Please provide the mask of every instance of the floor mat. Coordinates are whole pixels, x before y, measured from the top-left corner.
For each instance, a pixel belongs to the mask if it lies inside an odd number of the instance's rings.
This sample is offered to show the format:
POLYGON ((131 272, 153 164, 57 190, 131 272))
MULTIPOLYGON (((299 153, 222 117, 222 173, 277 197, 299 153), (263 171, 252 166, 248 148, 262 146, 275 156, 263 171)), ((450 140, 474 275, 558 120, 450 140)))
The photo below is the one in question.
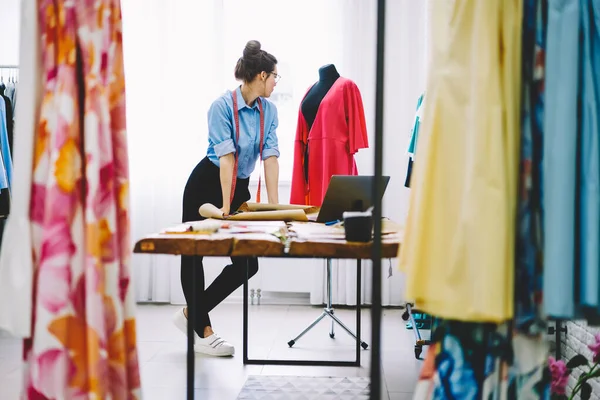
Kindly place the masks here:
POLYGON ((237 399, 268 400, 342 400, 365 400, 369 398, 370 379, 366 377, 322 377, 253 375, 249 376, 237 399))

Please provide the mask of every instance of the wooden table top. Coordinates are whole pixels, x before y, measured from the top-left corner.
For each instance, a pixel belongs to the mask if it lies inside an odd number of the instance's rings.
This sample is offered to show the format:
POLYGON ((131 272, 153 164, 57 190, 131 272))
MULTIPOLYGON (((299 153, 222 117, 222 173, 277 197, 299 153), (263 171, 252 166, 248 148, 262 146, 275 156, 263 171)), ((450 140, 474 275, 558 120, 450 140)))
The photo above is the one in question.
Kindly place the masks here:
MULTIPOLYGON (((207 220, 198 223, 182 224, 166 229, 159 233, 149 235, 137 241, 133 253, 211 256, 240 256, 318 258, 371 259, 373 243, 349 242, 345 240, 343 227, 331 226, 309 222, 270 222, 266 223, 239 221, 234 222, 207 220)), ((383 220, 381 258, 393 258, 397 256, 402 238, 402 229, 396 224, 388 220, 383 220)))

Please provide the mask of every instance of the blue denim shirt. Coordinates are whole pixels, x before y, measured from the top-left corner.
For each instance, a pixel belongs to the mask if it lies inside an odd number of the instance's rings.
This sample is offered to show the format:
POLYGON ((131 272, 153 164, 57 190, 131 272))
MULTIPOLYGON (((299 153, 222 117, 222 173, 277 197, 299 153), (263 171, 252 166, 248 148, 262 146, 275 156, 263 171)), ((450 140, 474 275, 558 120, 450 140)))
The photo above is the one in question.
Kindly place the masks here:
MULTIPOLYGON (((240 86, 235 91, 237 98, 240 128, 239 143, 235 143, 236 138, 233 111, 233 101, 229 90, 213 102, 208 112, 208 139, 209 143, 207 155, 211 162, 219 166, 219 157, 238 151, 238 178, 248 178, 254 170, 259 156, 260 126, 260 110, 257 102, 251 107, 247 105, 242 96, 240 86)), ((261 97, 264 114, 264 131, 263 160, 272 156, 279 157, 278 142, 276 131, 278 124, 277 110, 274 104, 261 97)))

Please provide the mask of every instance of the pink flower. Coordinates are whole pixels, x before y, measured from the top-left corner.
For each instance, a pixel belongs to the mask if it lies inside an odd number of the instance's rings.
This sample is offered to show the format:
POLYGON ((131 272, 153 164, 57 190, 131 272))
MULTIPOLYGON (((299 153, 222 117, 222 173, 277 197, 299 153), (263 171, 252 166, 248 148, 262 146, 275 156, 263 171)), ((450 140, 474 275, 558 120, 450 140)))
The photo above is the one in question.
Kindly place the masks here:
POLYGON ((596 334, 595 337, 595 342, 592 344, 587 346, 592 351, 593 355, 593 362, 595 363, 600 361, 600 334, 596 334))
POLYGON ((562 359, 557 361, 554 357, 549 357, 549 367, 551 374, 552 378, 551 387, 551 392, 555 394, 562 395, 566 394, 566 387, 568 382, 569 376, 569 372, 565 363, 562 359))

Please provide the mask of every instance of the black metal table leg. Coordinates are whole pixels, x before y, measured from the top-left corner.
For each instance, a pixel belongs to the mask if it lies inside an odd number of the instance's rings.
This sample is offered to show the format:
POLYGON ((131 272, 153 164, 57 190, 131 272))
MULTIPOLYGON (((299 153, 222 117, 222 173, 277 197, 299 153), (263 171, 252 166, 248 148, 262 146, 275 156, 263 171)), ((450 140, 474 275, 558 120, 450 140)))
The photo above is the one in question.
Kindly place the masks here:
POLYGON ((243 285, 243 363, 248 365, 248 306, 249 308, 248 299, 248 283, 249 263, 249 259, 246 259, 246 278, 243 285))
POLYGON ((361 291, 362 287, 361 282, 361 259, 357 259, 357 290, 356 323, 356 334, 357 338, 356 343, 356 367, 361 365, 361 311, 361 291))
POLYGON ((194 388, 195 366, 194 339, 194 331, 196 312, 195 306, 196 304, 195 282, 196 276, 196 262, 197 256, 193 255, 193 259, 192 272, 191 276, 192 278, 190 300, 187 306, 188 315, 187 332, 187 400, 194 400, 194 388))
MULTIPOLYGON (((246 278, 243 288, 243 362, 246 365, 278 365, 301 366, 350 366, 355 367, 361 365, 361 357, 360 355, 361 347, 366 350, 368 346, 367 343, 362 342, 360 333, 361 331, 361 282, 362 277, 361 264, 361 260, 357 258, 357 299, 356 326, 357 330, 356 335, 356 357, 354 361, 318 360, 260 359, 249 359, 248 354, 248 319, 249 321, 248 312, 249 307, 248 292, 248 282, 246 278)), ((338 322, 348 333, 352 334, 345 325, 338 320, 338 322)), ((249 265, 247 263, 247 274, 249 265)), ((332 318, 336 319, 333 315, 332 318)))

